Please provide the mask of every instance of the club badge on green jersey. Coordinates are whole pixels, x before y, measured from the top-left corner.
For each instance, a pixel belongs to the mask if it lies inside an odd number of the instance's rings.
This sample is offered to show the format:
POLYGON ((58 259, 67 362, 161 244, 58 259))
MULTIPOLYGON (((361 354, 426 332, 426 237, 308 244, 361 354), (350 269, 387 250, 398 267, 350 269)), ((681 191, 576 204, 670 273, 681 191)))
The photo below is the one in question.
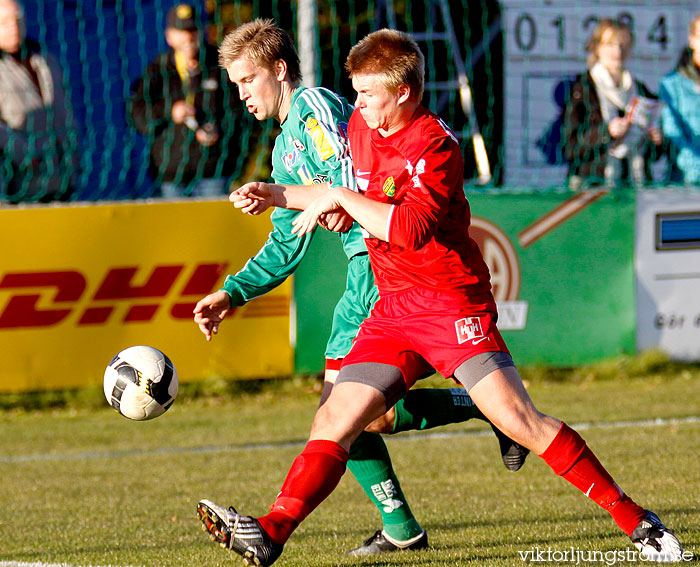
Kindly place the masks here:
POLYGON ((286 153, 282 156, 282 161, 286 169, 290 173, 292 173, 294 167, 298 162, 300 158, 299 153, 296 149, 294 151, 286 153))

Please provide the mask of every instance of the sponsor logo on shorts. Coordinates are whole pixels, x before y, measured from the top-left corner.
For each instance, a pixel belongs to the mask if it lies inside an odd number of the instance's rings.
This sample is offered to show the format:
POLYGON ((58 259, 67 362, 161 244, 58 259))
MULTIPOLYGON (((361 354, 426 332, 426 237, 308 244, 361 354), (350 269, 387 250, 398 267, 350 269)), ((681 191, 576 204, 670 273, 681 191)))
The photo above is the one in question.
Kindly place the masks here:
POLYGON ((485 337, 479 317, 470 317, 468 318, 463 318, 455 322, 456 333, 459 344, 472 340, 475 345, 489 338, 485 337))

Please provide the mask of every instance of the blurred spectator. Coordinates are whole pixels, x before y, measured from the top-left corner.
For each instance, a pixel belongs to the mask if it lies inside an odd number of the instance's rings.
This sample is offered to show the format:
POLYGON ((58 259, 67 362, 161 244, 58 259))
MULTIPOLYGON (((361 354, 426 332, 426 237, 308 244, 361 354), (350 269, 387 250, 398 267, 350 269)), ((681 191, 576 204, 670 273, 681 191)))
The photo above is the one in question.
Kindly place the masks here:
POLYGON ((64 89, 63 75, 56 59, 41 50, 37 43, 25 37, 23 10, 16 0, 0 0, 0 202, 68 200, 73 190, 73 183, 78 164, 77 139, 73 117, 64 89))
POLYGON ((670 181, 691 184, 700 184, 700 12, 691 21, 689 29, 688 46, 683 52, 677 65, 676 70, 662 79, 660 89, 660 98, 665 104, 662 113, 662 126, 664 134, 671 143, 671 162, 670 181))
POLYGON ((239 127, 241 110, 235 92, 226 87, 226 78, 219 66, 217 49, 204 42, 194 6, 180 3, 169 10, 166 21, 165 38, 170 49, 157 57, 147 68, 143 76, 133 84, 131 100, 131 115, 137 129, 148 138, 150 146, 150 161, 149 172, 159 186, 164 197, 221 195, 227 191, 229 176, 236 170, 237 150, 241 135, 239 127))
POLYGON ((651 180, 650 162, 662 155, 662 136, 656 121, 659 106, 657 99, 642 82, 632 77, 625 65, 631 51, 633 39, 629 26, 613 19, 601 19, 596 26, 586 46, 588 53, 588 71, 578 77, 571 88, 570 98, 565 106, 564 119, 564 137, 566 158, 569 162, 569 187, 574 190, 596 185, 616 186, 622 184, 640 185, 651 180))

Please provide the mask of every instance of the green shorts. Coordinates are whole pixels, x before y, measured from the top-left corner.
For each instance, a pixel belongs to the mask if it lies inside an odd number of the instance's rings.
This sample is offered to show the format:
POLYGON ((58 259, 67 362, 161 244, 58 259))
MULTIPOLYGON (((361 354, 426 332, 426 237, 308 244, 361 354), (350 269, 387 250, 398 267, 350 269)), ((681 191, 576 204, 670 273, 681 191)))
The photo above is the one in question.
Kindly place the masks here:
POLYGON ((349 352, 360 325, 369 315, 372 308, 378 297, 378 292, 374 282, 374 277, 367 254, 358 254, 349 260, 347 273, 346 288, 334 310, 331 332, 325 354, 326 359, 343 359, 349 352))

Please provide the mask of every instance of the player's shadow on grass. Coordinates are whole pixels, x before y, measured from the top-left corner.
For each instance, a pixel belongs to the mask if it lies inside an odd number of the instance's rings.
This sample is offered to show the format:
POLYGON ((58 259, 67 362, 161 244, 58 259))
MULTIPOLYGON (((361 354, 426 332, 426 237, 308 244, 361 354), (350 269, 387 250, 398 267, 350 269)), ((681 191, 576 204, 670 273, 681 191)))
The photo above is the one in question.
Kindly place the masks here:
MULTIPOLYGON (((562 549, 577 548, 581 545, 580 533, 555 535, 548 530, 545 539, 540 535, 542 526, 553 525, 587 523, 585 537, 595 547, 600 547, 599 543, 606 542, 611 549, 623 549, 627 544, 631 544, 624 534, 618 530, 607 515, 593 511, 587 513, 573 512, 555 518, 545 517, 532 517, 525 520, 513 519, 486 520, 451 522, 430 522, 422 524, 429 533, 441 534, 439 541, 433 538, 429 549, 408 553, 392 553, 385 558, 375 556, 367 558, 357 558, 349 557, 337 565, 366 566, 371 567, 406 565, 414 566, 433 565, 455 565, 454 560, 478 564, 485 561, 508 561, 521 558, 520 552, 536 546, 554 547, 562 549), (472 536, 468 542, 454 534, 470 527, 478 528, 497 533, 507 533, 495 541, 486 539, 475 544, 472 536), (539 530, 528 529, 529 525, 538 526, 539 530), (508 547, 489 554, 493 549, 508 547)), ((345 531, 343 535, 354 540, 357 536, 365 533, 358 529, 345 531)), ((338 536, 337 532, 323 530, 314 534, 318 537, 321 532, 324 538, 338 536)))

